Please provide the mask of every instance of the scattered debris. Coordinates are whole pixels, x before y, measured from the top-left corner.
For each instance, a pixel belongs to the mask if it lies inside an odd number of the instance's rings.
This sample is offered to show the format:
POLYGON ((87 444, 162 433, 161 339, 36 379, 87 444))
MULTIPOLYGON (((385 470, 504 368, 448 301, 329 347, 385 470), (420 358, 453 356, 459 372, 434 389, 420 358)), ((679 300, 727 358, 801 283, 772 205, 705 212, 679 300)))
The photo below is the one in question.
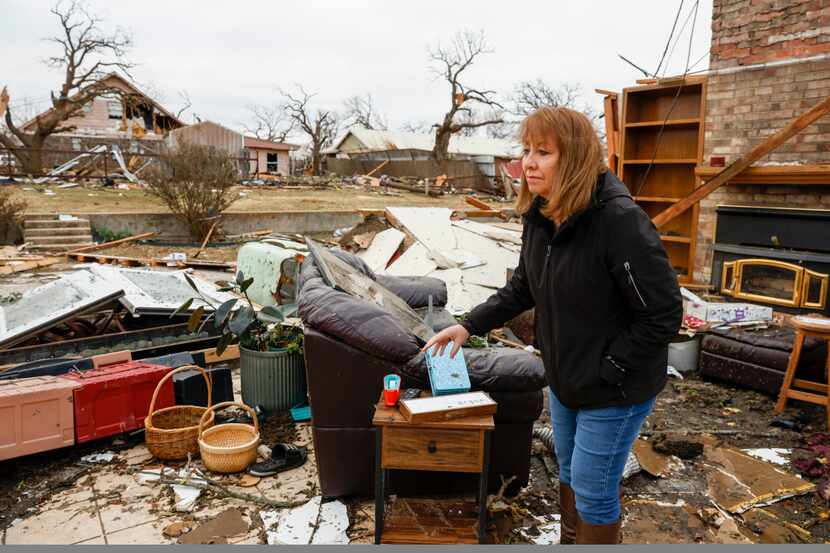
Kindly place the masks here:
POLYGON ((260 482, 261 478, 248 474, 243 474, 238 478, 237 485, 241 487, 251 487, 255 486, 260 482))
POLYGON ((260 511, 260 516, 266 531, 268 545, 349 544, 349 539, 346 533, 350 523, 346 506, 341 502, 337 500, 322 504, 322 497, 318 496, 312 498, 305 504, 287 511, 260 511))
POLYGON ((772 504, 783 499, 808 493, 815 490, 816 486, 780 469, 765 461, 758 459, 738 450, 726 447, 706 447, 705 462, 712 470, 707 475, 709 494, 720 507, 731 513, 742 513, 753 507, 772 504))
POLYGON ((184 534, 189 533, 194 528, 196 523, 191 521, 185 521, 183 522, 179 522, 173 523, 165 527, 162 532, 163 535, 168 538, 177 538, 184 534))
POLYGON ((87 455, 81 458, 82 462, 91 464, 102 463, 109 463, 113 461, 117 456, 117 454, 111 451, 109 451, 102 453, 98 453, 87 455))
POLYGON ((527 541, 536 545, 552 545, 559 544, 561 537, 561 528, 560 519, 562 517, 558 514, 551 514, 546 517, 533 516, 539 524, 538 526, 527 527, 514 530, 527 541))
POLYGON ((787 466, 789 463, 789 457, 793 451, 785 448, 751 448, 741 450, 751 456, 779 466, 787 466))
POLYGON ((658 478, 665 477, 668 473, 670 466, 670 462, 668 457, 657 451, 652 447, 652 444, 642 439, 636 440, 632 449, 641 468, 651 475, 658 478))
POLYGON ((226 544, 230 538, 237 537, 249 531, 249 524, 245 522, 239 510, 232 508, 224 511, 214 518, 201 524, 189 532, 183 535, 178 541, 179 544, 226 544))
POLYGON ((685 460, 692 459, 701 455, 704 450, 704 446, 702 442, 687 437, 677 436, 673 436, 666 433, 653 437, 650 443, 654 451, 668 455, 673 455, 685 460))

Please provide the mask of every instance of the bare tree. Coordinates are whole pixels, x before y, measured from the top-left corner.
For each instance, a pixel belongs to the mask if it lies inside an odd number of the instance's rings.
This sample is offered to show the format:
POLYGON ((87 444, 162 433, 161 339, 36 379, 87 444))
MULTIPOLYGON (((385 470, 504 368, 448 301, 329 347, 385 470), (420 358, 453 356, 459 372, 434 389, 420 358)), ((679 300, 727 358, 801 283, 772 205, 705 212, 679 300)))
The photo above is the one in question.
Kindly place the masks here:
POLYGON ((182 102, 182 107, 177 111, 175 115, 177 119, 181 120, 184 113, 192 107, 192 102, 190 98, 189 93, 185 90, 181 90, 178 94, 180 99, 182 102))
POLYGON ((377 111, 372 94, 367 92, 364 96, 354 95, 347 98, 344 102, 343 122, 345 126, 351 126, 356 125, 367 129, 386 130, 388 127, 386 118, 377 111))
MULTIPOLYGON (((599 124, 600 114, 587 103, 583 101, 581 85, 571 83, 562 83, 558 86, 549 83, 540 78, 530 81, 523 81, 516 84, 510 99, 510 114, 523 118, 540 108, 545 106, 566 107, 580 111, 591 119, 600 137, 604 139, 604 127, 599 124)), ((518 131, 519 120, 507 121, 507 126, 512 126, 514 135, 518 131)))
POLYGON ((433 64, 432 68, 435 73, 447 81, 450 86, 450 105, 441 122, 436 128, 433 156, 439 163, 445 160, 451 136, 466 129, 473 129, 503 122, 501 117, 476 121, 463 121, 455 116, 466 113, 472 115, 471 103, 502 109, 502 105, 495 100, 495 90, 480 90, 461 83, 462 75, 476 60, 482 54, 492 53, 486 42, 484 31, 474 32, 467 29, 456 33, 448 45, 441 44, 429 50, 429 58, 433 64))
POLYGON ((300 85, 296 85, 297 93, 293 94, 280 89, 280 93, 284 98, 283 109, 294 124, 295 128, 305 134, 309 140, 309 147, 311 158, 311 170, 313 175, 319 175, 322 168, 322 149, 331 144, 338 130, 338 116, 336 112, 319 108, 315 109, 310 106, 310 101, 315 94, 309 93, 300 85))
POLYGON ((251 124, 247 125, 242 125, 245 131, 254 135, 259 139, 277 142, 285 142, 288 136, 294 128, 294 123, 293 119, 289 117, 285 111, 279 107, 271 107, 264 105, 249 105, 247 108, 251 115, 251 124))
POLYGON ((538 77, 536 80, 519 82, 515 85, 511 99, 512 106, 510 111, 515 115, 522 117, 526 116, 538 109, 545 106, 577 108, 577 103, 581 96, 581 87, 577 84, 563 83, 558 87, 550 84, 538 77))
POLYGON ((401 131, 420 134, 426 134, 435 126, 424 120, 420 120, 418 121, 411 121, 405 122, 399 126, 401 131))
POLYGON ((78 114, 85 105, 99 96, 110 94, 120 94, 120 90, 113 89, 100 81, 106 74, 119 70, 128 74, 133 65, 123 59, 132 44, 132 38, 121 29, 107 35, 100 30, 101 19, 88 11, 84 4, 74 0, 67 4, 59 3, 49 11, 59 19, 62 34, 48 40, 60 46, 60 54, 46 59, 47 66, 64 70, 64 77, 58 91, 51 91, 51 109, 35 118, 33 131, 23 130, 16 125, 11 105, 6 111, 5 118, 7 133, 0 134, 0 143, 9 148, 16 148, 20 142, 25 149, 13 150, 24 171, 30 174, 39 174, 42 170, 42 149, 47 138, 52 134, 73 130, 74 126, 63 124, 69 119, 78 114))
POLYGON ((239 174, 236 162, 224 151, 207 146, 181 142, 174 148, 163 148, 159 154, 158 163, 152 165, 146 173, 147 193, 158 198, 165 203, 172 213, 186 225, 193 240, 201 240, 218 217, 238 198, 234 190, 239 174))

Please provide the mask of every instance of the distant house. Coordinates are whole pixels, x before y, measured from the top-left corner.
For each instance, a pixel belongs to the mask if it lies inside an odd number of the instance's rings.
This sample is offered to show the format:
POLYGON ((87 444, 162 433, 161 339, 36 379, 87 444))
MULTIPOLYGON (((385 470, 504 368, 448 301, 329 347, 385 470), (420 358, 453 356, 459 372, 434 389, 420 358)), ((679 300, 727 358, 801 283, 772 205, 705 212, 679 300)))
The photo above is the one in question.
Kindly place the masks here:
MULTIPOLYGON (((114 94, 99 96, 84 106, 79 114, 67 120, 63 126, 75 127, 74 129, 52 135, 46 143, 49 148, 66 150, 85 151, 98 144, 107 143, 118 144, 122 149, 137 153, 142 151, 141 145, 143 141, 153 142, 163 140, 170 131, 185 126, 178 118, 122 76, 112 73, 99 81, 111 88, 122 91, 119 95, 114 94)), ((22 125, 23 131, 32 132, 36 126, 37 116, 22 125)))
POLYGON ((251 176, 262 175, 290 175, 290 165, 289 152, 298 148, 298 146, 286 143, 269 141, 245 136, 241 133, 211 121, 204 121, 199 123, 180 128, 170 132, 167 141, 168 145, 174 146, 178 143, 185 141, 189 143, 213 147, 226 152, 235 159, 246 161, 243 172, 251 176))
MULTIPOLYGON (((434 135, 384 130, 373 130, 360 127, 351 127, 336 141, 334 146, 325 151, 327 156, 338 158, 399 161, 410 160, 431 160, 434 143, 434 135)), ((491 179, 500 176, 500 167, 503 162, 509 162, 520 157, 521 147, 516 141, 479 137, 467 137, 456 134, 451 137, 448 152, 450 159, 469 160, 475 162, 481 172, 491 179)))
POLYGON ((247 152, 246 156, 250 161, 251 173, 257 175, 281 175, 283 176, 291 174, 291 169, 290 151, 299 149, 299 146, 293 144, 264 140, 252 137, 244 137, 244 147, 247 152))
POLYGON ((237 159, 244 157, 244 136, 239 132, 228 128, 218 123, 210 121, 204 121, 179 128, 170 132, 167 138, 168 145, 174 147, 181 142, 212 147, 225 152, 230 156, 237 159))

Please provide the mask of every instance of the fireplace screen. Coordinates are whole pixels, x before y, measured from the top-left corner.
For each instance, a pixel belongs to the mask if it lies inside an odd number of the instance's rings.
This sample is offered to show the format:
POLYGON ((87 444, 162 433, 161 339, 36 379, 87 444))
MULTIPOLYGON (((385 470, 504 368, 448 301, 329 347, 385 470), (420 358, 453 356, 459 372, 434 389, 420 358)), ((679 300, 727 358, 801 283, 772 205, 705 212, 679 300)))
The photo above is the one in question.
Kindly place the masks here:
POLYGON ((722 276, 721 293, 740 299, 785 306, 824 309, 826 305, 828 284, 828 275, 811 271, 797 265, 770 259, 743 259, 731 262, 724 262, 722 276))

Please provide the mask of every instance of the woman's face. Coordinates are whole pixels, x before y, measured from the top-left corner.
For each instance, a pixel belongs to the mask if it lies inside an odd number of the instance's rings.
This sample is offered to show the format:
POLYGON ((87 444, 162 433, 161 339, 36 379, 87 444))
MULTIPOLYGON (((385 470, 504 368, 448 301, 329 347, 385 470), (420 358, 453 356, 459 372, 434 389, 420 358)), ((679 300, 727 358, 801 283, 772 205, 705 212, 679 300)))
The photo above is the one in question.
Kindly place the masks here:
POLYGON ((532 194, 548 198, 553 186, 556 169, 560 154, 558 148, 552 138, 542 142, 524 144, 522 166, 529 189, 532 194))

